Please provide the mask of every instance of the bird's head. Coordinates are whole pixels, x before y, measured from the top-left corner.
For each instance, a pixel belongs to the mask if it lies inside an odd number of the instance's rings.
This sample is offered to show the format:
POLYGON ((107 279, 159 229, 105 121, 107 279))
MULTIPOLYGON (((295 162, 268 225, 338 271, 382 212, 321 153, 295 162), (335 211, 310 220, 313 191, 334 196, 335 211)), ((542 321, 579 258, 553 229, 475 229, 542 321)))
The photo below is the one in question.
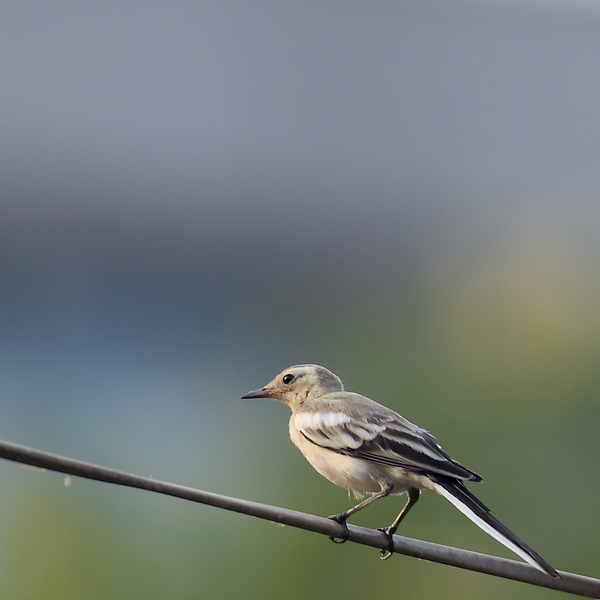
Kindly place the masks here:
POLYGON ((265 386, 242 396, 242 399, 257 398, 273 398, 281 401, 294 410, 304 402, 331 392, 343 391, 343 384, 337 376, 322 366, 310 364, 292 366, 284 370, 265 386))

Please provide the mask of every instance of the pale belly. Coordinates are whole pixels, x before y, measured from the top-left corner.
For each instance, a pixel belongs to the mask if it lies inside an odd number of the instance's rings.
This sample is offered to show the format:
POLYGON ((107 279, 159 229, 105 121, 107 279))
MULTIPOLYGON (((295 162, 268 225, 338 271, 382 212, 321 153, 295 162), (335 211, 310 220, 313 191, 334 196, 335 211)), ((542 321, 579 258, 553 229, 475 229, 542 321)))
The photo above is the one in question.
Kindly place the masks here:
POLYGON ((401 468, 382 465, 366 460, 340 454, 320 447, 307 440, 295 427, 290 427, 290 436, 292 441, 299 449, 316 471, 333 483, 350 491, 375 493, 380 491, 385 484, 393 484, 392 494, 400 494, 411 488, 423 489, 432 487, 428 478, 407 471, 401 468))

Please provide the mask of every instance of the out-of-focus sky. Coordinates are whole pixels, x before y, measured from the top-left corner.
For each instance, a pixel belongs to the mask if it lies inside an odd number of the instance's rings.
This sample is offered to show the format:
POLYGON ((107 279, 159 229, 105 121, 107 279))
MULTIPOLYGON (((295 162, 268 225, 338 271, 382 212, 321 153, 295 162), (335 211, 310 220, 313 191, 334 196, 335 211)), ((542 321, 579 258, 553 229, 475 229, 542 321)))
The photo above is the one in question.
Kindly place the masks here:
MULTIPOLYGON (((0 12, 0 438, 187 485, 323 514, 338 512, 349 505, 347 494, 313 473, 287 439, 287 408, 268 401, 241 402, 239 395, 264 384, 290 363, 316 362, 331 368, 353 389, 382 401, 433 432, 448 452, 485 477, 476 494, 556 567, 598 576, 597 528, 600 326, 599 240, 600 210, 600 8, 593 2, 458 2, 293 3, 201 2, 5 3, 0 12)), ((380 597, 397 597, 399 577, 418 596, 463 595, 546 597, 552 594, 400 557, 381 564, 370 550, 329 546, 320 538, 202 507, 77 480, 67 489, 60 478, 1 463, 0 468, 0 589, 6 598, 319 597, 364 597, 376 582, 380 597)), ((424 498, 402 531, 408 535, 494 553, 504 552, 438 498, 424 498)), ((403 500, 394 499, 356 520, 379 527, 392 519, 403 500)))

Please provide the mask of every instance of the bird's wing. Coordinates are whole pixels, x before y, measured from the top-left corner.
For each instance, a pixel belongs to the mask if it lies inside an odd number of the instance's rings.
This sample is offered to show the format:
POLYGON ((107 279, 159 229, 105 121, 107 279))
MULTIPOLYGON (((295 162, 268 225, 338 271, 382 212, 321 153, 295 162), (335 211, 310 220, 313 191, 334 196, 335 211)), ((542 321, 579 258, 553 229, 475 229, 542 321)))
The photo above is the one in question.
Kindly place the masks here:
POLYGON ((414 425, 393 411, 370 400, 368 405, 361 401, 359 408, 354 410, 351 402, 346 401, 342 403, 325 403, 299 408, 294 414, 294 424, 301 434, 312 443, 335 452, 364 459, 376 463, 422 473, 434 473, 464 480, 481 481, 477 474, 462 466, 445 453, 430 433, 414 425))

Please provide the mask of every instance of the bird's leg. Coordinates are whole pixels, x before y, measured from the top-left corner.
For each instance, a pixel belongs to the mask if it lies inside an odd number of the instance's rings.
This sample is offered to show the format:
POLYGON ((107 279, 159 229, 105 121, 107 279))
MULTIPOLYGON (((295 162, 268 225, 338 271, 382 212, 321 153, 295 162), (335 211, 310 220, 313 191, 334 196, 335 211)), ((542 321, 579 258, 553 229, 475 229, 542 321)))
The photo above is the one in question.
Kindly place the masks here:
POLYGON ((389 483, 384 483, 380 483, 381 490, 366 499, 355 506, 344 512, 334 515, 330 515, 328 518, 337 522, 344 526, 345 531, 341 538, 337 538, 331 535, 330 538, 334 543, 344 543, 349 538, 349 532, 347 528, 346 522, 349 517, 363 508, 367 506, 376 500, 384 497, 390 494, 391 490, 393 489, 393 485, 389 483))
POLYGON ((380 528, 377 530, 385 533, 389 540, 390 549, 386 551, 382 549, 380 549, 382 560, 388 559, 393 553, 393 536, 397 529, 400 523, 412 507, 418 500, 420 496, 420 490, 416 488, 410 488, 408 491, 408 499, 405 505, 394 521, 390 526, 384 528, 380 528))

